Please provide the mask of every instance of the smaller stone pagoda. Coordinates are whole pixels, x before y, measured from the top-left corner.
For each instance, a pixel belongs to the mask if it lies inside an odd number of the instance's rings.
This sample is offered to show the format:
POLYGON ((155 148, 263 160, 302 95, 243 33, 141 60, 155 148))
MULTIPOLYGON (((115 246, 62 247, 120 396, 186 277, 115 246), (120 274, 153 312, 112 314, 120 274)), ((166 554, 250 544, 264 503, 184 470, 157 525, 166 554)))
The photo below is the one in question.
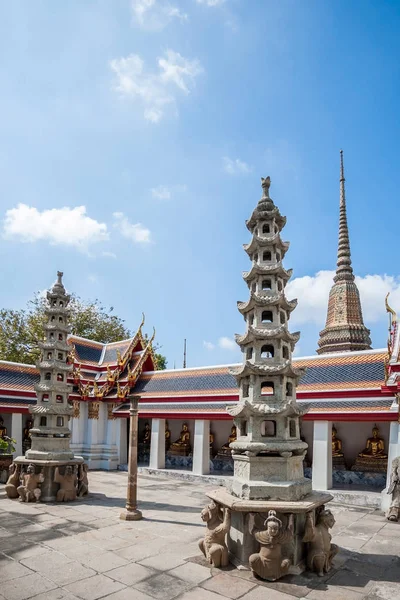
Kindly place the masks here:
POLYGON ((31 408, 33 419, 33 426, 30 430, 31 448, 27 450, 24 457, 19 457, 13 462, 22 472, 22 480, 35 476, 37 480, 36 495, 41 501, 70 500, 75 499, 74 489, 77 488, 78 482, 84 476, 83 458, 74 456, 70 448, 70 439, 71 433, 68 423, 73 414, 73 408, 69 401, 69 397, 72 387, 67 381, 73 367, 69 359, 69 346, 66 340, 70 331, 68 306, 70 299, 62 282, 63 272, 58 272, 56 282, 47 294, 47 306, 45 310, 46 322, 44 326, 44 340, 38 343, 41 353, 37 366, 41 378, 35 387, 37 398, 37 404, 31 408))

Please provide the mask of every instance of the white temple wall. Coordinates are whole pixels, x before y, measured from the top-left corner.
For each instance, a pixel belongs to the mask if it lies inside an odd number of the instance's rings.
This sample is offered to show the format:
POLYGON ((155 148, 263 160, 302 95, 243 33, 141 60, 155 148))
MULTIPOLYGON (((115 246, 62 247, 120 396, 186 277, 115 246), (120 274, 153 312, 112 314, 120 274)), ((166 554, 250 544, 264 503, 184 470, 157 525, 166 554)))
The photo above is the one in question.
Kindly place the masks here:
POLYGON ((310 461, 312 461, 313 453, 313 444, 314 426, 314 422, 310 421, 302 420, 300 428, 300 434, 305 440, 308 445, 307 456, 310 461))

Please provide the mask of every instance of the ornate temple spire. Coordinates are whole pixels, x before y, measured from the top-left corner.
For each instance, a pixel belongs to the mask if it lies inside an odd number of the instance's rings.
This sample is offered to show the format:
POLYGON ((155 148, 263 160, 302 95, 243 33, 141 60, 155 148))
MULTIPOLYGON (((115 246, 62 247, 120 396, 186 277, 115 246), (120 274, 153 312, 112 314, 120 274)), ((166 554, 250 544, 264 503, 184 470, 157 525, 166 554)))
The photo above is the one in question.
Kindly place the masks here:
POLYGON ((343 157, 343 150, 340 150, 340 205, 339 228, 339 233, 338 250, 336 276, 335 275, 334 282, 346 280, 354 281, 354 276, 351 264, 351 258, 349 236, 346 209, 345 184, 343 157))
POLYGON ((345 183, 343 157, 343 150, 340 150, 340 199, 338 251, 336 272, 333 285, 330 292, 325 329, 320 332, 318 354, 334 352, 353 351, 371 349, 370 331, 364 326, 360 299, 352 267, 346 209, 345 183))

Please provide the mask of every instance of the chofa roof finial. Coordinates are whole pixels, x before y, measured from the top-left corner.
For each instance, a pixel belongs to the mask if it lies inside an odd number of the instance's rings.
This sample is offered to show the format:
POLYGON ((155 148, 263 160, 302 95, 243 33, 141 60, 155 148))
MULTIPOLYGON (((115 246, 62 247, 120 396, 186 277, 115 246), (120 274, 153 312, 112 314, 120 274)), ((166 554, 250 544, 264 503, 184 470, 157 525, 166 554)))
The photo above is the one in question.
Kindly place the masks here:
POLYGON ((268 176, 265 178, 261 177, 261 183, 263 191, 263 197, 265 198, 269 198, 269 190, 271 182, 270 176, 268 176))

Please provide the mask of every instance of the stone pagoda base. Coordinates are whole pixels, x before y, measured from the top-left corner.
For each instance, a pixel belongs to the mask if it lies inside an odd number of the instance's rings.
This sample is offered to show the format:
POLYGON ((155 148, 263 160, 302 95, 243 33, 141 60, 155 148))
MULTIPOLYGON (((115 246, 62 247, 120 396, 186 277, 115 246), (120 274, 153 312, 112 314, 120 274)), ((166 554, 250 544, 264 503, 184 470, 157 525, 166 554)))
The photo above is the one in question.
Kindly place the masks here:
POLYGON ((55 470, 57 466, 61 470, 67 466, 77 467, 85 462, 82 457, 75 456, 69 460, 34 460, 23 457, 18 457, 14 460, 14 464, 21 465, 21 470, 25 470, 30 465, 34 465, 36 474, 43 473, 44 477, 44 481, 40 485, 41 492, 40 501, 43 502, 52 502, 56 501, 57 493, 60 487, 59 483, 54 482, 55 470))
POLYGON ((231 487, 232 494, 243 500, 267 500, 271 498, 276 498, 281 501, 296 501, 301 499, 312 491, 312 482, 303 476, 303 455, 286 457, 276 456, 250 456, 244 455, 234 455, 234 476, 231 487))
POLYGON ((294 540, 283 546, 283 555, 290 560, 289 574, 298 574, 304 571, 306 567, 306 545, 303 541, 305 526, 305 514, 312 511, 314 517, 317 508, 332 500, 332 496, 328 494, 313 492, 309 494, 300 501, 256 500, 244 500, 236 497, 224 489, 219 489, 206 494, 219 505, 231 510, 231 526, 227 538, 230 562, 238 567, 249 569, 249 557, 259 551, 259 544, 250 531, 250 514, 254 515, 262 522, 267 518, 269 510, 275 510, 279 519, 285 524, 289 514, 294 514, 294 540))

